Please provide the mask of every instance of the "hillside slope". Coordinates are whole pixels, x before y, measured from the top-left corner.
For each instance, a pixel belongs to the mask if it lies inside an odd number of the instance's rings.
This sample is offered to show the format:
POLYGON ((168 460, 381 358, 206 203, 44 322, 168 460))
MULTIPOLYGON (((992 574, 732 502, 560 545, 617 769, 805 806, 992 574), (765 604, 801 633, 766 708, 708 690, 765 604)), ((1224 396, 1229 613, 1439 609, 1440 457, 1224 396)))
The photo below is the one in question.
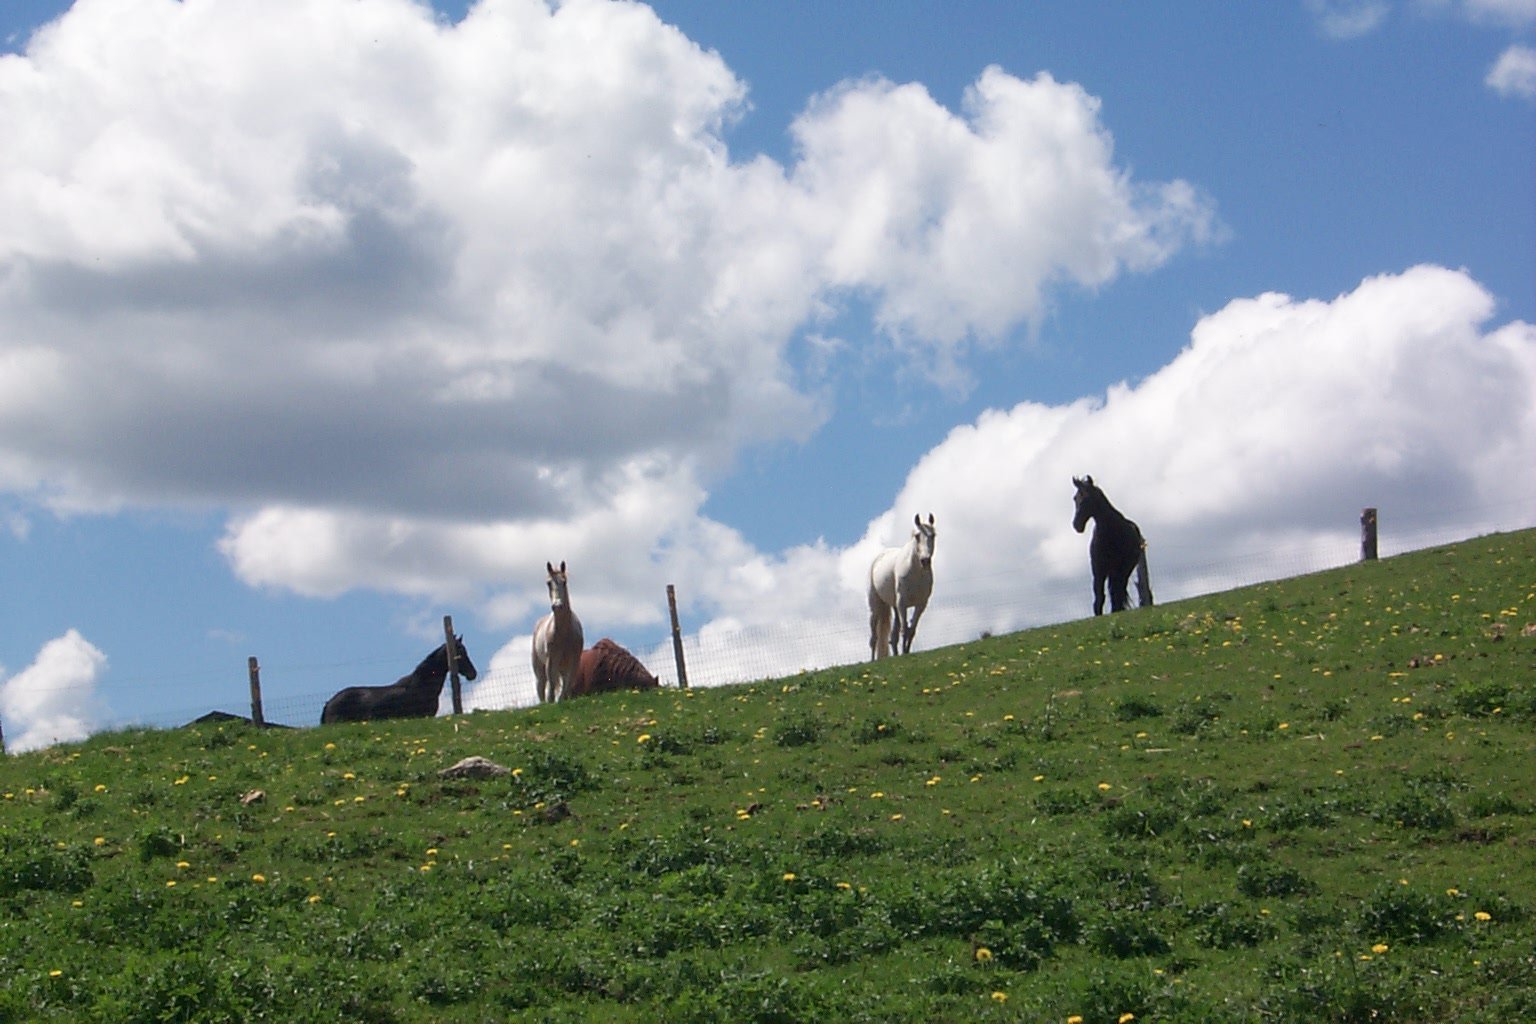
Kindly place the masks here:
POLYGON ((413 722, 262 732, 231 724, 109 735, 0 762, 0 1021, 974 1021, 1517 1020, 1536 1013, 1536 543, 1530 530, 1121 615, 997 637, 925 654, 719 690, 612 695, 533 709, 413 722), (450 780, 438 772, 472 754, 512 770, 500 779, 450 780))

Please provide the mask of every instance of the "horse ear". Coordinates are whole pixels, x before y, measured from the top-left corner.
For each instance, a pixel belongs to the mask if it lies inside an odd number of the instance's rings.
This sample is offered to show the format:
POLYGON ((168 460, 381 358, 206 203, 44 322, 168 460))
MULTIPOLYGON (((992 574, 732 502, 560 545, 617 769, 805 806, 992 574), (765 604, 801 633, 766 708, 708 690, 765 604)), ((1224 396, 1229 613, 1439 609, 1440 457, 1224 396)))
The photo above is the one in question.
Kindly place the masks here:
POLYGON ((922 524, 920 514, 914 514, 914 525, 920 528, 922 524))
POLYGON ((928 522, 930 527, 932 527, 935 525, 935 521, 933 513, 930 513, 928 522))
POLYGON ((560 568, 560 572, 565 575, 566 572, 566 563, 563 559, 560 568))
POLYGON ((546 561, 546 565, 547 573, 552 576, 555 574, 555 570, 551 562, 546 561))

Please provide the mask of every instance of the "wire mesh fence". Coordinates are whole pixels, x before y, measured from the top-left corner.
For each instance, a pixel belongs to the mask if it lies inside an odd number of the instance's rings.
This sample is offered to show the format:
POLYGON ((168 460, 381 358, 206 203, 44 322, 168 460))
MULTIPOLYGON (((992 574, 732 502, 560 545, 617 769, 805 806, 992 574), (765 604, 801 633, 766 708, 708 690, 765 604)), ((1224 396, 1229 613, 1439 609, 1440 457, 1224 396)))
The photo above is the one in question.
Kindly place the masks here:
MULTIPOLYGON (((865 661, 870 656, 868 614, 852 606, 843 614, 814 620, 790 616, 778 621, 751 623, 717 620, 683 633, 681 644, 689 684, 694 687, 726 686, 865 661)), ((1037 565, 999 564, 982 572, 954 578, 938 571, 934 599, 920 625, 914 651, 1083 618, 1089 613, 1086 576, 1042 581, 1037 565)), ((1295 543, 1273 542, 1248 550, 1154 547, 1153 581, 1159 604, 1261 582, 1296 576, 1353 563, 1361 558, 1361 540, 1351 530, 1328 535, 1307 534, 1295 543)), ((323 703, 338 688, 333 681, 387 677, 390 670, 379 658, 305 667, 297 673, 317 680, 312 690, 299 683, 271 689, 262 698, 264 717, 269 724, 304 726, 318 724, 323 703)), ((522 708, 537 704, 534 677, 526 657, 502 659, 462 686, 464 711, 522 708)), ((668 686, 678 685, 672 633, 659 630, 614 636, 668 686)), ((198 690, 225 712, 248 716, 243 664, 225 680, 183 690, 198 690)), ((103 720, 102 728, 179 726, 195 721, 210 711, 207 705, 171 707, 134 719, 103 720)), ((1401 525, 1381 549, 1384 557, 1458 538, 1442 536, 1446 527, 1401 525)), ((1493 523, 1490 530, 1520 528, 1532 522, 1531 509, 1503 510, 1512 523, 1493 523)), ((451 709, 448 687, 444 688, 440 713, 451 709)))

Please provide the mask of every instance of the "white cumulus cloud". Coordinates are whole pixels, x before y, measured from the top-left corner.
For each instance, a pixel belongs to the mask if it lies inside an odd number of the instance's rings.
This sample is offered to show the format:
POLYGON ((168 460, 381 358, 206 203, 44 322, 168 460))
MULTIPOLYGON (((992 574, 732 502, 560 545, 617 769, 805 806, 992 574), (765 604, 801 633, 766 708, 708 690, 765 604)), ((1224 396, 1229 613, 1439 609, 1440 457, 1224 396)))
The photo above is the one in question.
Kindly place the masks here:
POLYGON ((827 415, 808 338, 855 300, 875 307, 874 341, 961 388, 966 345, 1006 343, 1011 329, 1040 319, 1056 286, 1098 287, 1125 273, 1150 269, 1219 231, 1211 201, 1189 182, 1139 182, 1117 163, 1095 99, 1078 86, 984 69, 958 112, 937 104, 922 87, 875 80, 844 83, 815 102, 794 122, 795 161, 732 160, 722 133, 745 109, 745 87, 724 64, 640 5, 592 0, 485 0, 452 25, 410 0, 172 3, 80 3, 0 64, 0 117, 13 143, 0 155, 0 488, 66 510, 177 505, 234 509, 222 548, 243 581, 322 596, 357 588, 485 601, 508 621, 529 610, 519 592, 553 552, 588 565, 638 561, 637 578, 665 565, 734 558, 746 548, 735 532, 699 517, 710 486, 747 446, 807 440, 827 415))
POLYGON ((16 753, 85 738, 106 719, 95 688, 107 665, 107 656, 72 628, 63 635, 46 643, 29 666, 7 679, 0 668, 0 721, 5 726, 5 750, 16 753))
POLYGON ((1536 100, 1536 49, 1520 45, 1512 45, 1502 53, 1489 72, 1485 84, 1501 95, 1536 100))

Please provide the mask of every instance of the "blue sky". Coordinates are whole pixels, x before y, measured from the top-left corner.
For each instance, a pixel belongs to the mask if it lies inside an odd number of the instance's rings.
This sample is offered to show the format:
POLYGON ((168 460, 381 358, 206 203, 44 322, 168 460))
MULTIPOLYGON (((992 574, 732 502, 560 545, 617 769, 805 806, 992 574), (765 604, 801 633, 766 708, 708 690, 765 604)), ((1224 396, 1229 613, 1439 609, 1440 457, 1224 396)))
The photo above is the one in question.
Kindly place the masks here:
POLYGON ((1301 1, 1266 5, 602 3, 221 2, 9 0, 0 14, 0 190, 0 719, 12 750, 132 721, 174 725, 213 707, 244 710, 246 656, 260 657, 271 717, 306 724, 339 686, 392 681, 431 647, 450 613, 482 671, 479 706, 528 703, 527 637, 544 601, 543 564, 566 560, 589 641, 613 635, 667 676, 664 586, 674 582, 703 678, 739 678, 858 658, 867 648, 861 577, 878 548, 902 542, 913 514, 937 516, 936 588, 918 647, 1088 612, 1086 541, 1070 531, 1070 475, 1091 472, 1148 536, 1159 597, 1172 598, 1348 559, 1362 505, 1381 505, 1385 551, 1536 522, 1536 5, 1526 0, 1301 1))

